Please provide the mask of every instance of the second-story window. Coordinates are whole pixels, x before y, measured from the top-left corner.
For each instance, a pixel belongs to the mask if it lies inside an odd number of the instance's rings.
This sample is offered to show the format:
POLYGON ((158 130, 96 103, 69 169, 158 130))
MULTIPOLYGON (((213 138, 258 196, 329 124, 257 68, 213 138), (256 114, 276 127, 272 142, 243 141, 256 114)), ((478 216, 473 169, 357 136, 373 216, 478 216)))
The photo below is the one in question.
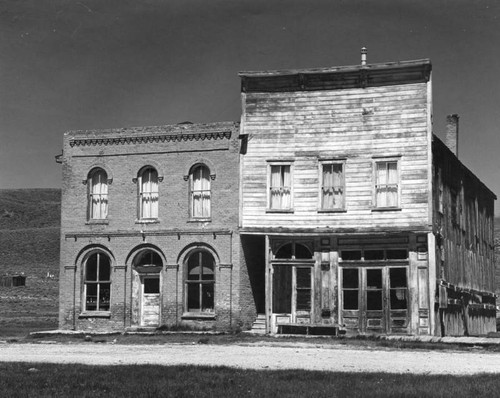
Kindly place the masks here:
POLYGON ((158 185, 158 173, 153 167, 148 167, 140 171, 138 180, 139 192, 139 215, 140 219, 158 219, 158 202, 159 198, 158 185))
POLYGON ((190 206, 191 218, 210 218, 211 214, 211 198, 210 175, 209 169, 204 165, 197 165, 192 170, 190 174, 190 198, 191 202, 190 206))
POLYGON ((385 161, 379 161, 375 162, 375 206, 378 208, 390 208, 399 206, 399 202, 398 195, 399 187, 398 164, 397 160, 389 160, 385 161))
POLYGON ((340 162, 325 162, 321 164, 321 210, 339 210, 344 208, 345 199, 344 169, 344 164, 340 162))
POLYGON ((292 187, 291 164, 270 164, 269 189, 269 208, 272 210, 288 210, 292 209, 292 187))
POLYGON ((91 173, 89 177, 89 219, 94 220, 101 220, 107 218, 108 210, 108 177, 106 172, 100 168, 96 168, 91 173))

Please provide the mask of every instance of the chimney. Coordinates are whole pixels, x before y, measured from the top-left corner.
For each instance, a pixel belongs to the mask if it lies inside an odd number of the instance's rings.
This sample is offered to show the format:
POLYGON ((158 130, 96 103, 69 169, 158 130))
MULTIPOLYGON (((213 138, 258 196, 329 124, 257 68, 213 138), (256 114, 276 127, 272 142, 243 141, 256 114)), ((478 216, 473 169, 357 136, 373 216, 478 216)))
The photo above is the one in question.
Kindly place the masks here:
POLYGON ((458 146, 459 124, 459 117, 457 114, 447 115, 446 122, 446 139, 445 141, 448 148, 458 157, 458 146))
POLYGON ((367 56, 367 49, 366 47, 362 47, 361 52, 361 64, 362 66, 366 66, 367 56))

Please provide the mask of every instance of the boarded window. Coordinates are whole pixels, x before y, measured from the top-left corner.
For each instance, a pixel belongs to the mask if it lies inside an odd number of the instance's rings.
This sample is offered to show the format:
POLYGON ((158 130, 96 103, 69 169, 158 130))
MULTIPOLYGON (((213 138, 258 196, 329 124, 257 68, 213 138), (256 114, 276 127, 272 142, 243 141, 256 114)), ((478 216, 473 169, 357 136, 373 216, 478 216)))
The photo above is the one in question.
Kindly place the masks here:
POLYGON ((375 163, 375 197, 376 207, 398 207, 398 186, 399 182, 398 173, 398 165, 397 161, 383 161, 375 163))
POLYGON ((211 215, 211 196, 210 173, 209 169, 203 165, 197 165, 191 172, 190 176, 191 212, 191 217, 196 218, 209 218, 211 215))
POLYGON ((144 286, 144 293, 147 294, 159 294, 160 290, 160 282, 159 277, 156 277, 152 278, 144 278, 143 282, 144 286))
POLYGON ((271 209, 291 209, 291 166, 283 164, 284 165, 270 165, 270 179, 269 196, 270 200, 269 207, 271 209))
POLYGON ((321 202, 321 208, 324 210, 344 209, 344 182, 343 163, 323 163, 322 168, 321 202))

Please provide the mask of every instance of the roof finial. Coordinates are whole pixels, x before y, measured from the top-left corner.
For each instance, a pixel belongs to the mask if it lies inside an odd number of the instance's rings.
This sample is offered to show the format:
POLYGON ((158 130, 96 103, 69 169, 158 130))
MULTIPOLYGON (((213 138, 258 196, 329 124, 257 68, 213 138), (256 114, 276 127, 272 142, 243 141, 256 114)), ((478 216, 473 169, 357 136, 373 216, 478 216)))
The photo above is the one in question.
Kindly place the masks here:
POLYGON ((361 52, 361 65, 364 66, 366 65, 367 55, 367 49, 366 47, 362 47, 361 52))

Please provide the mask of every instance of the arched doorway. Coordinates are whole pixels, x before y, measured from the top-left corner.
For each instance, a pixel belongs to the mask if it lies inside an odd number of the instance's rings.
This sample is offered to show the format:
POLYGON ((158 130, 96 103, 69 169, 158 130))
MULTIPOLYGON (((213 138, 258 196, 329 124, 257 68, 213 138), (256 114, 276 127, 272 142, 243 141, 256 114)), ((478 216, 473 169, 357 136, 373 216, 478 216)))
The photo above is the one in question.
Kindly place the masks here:
POLYGON ((163 262, 161 256, 155 251, 151 249, 144 249, 137 253, 133 260, 133 294, 137 316, 136 315, 137 323, 141 326, 159 326, 161 318, 161 282, 160 273, 163 266, 163 262))

